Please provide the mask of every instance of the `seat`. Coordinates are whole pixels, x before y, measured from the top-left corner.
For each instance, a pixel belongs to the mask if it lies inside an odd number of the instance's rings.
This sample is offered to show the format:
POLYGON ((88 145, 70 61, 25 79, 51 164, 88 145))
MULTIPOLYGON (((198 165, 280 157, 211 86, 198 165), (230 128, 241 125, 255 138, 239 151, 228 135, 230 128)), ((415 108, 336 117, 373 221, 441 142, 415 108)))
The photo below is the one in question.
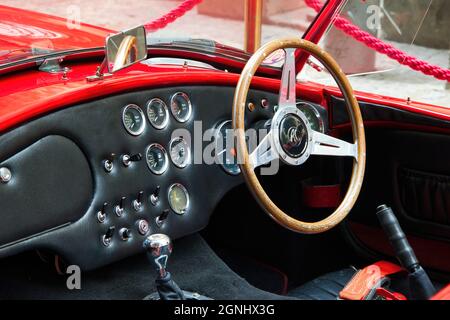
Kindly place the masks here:
POLYGON ((319 277, 301 286, 290 291, 288 294, 290 296, 306 300, 334 300, 338 299, 340 292, 352 278, 356 272, 356 270, 351 268, 347 268, 334 272, 329 273, 319 277))

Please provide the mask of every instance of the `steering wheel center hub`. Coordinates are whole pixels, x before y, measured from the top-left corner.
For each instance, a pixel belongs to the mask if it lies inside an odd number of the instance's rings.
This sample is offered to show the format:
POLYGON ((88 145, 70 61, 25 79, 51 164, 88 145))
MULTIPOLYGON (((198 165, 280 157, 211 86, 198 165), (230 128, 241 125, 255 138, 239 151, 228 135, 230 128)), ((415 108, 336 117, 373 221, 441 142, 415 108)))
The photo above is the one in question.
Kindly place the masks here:
POLYGON ((308 132, 305 124, 302 119, 294 114, 287 114, 281 121, 279 129, 279 137, 281 146, 286 153, 293 158, 297 158, 301 157, 306 150, 308 145, 308 132))
POLYGON ((292 165, 301 165, 308 159, 311 153, 311 149, 312 145, 311 140, 312 134, 312 130, 309 122, 303 113, 295 106, 291 106, 281 108, 277 111, 272 120, 271 129, 273 132, 273 145, 281 160, 286 163, 292 165))

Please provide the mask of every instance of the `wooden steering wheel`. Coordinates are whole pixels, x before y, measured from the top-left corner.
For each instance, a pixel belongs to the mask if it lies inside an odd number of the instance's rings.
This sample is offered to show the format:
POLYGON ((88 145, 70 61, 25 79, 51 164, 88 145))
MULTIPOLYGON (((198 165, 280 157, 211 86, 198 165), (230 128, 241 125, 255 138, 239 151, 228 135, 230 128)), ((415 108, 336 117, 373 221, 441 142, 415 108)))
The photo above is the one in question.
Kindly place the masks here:
POLYGON ((353 90, 347 78, 334 59, 315 44, 301 39, 293 38, 272 41, 264 45, 250 58, 242 72, 236 88, 233 104, 233 127, 237 141, 237 149, 241 169, 247 185, 262 208, 278 223, 284 227, 296 232, 308 234, 322 233, 334 227, 344 219, 353 207, 359 195, 363 181, 366 161, 366 146, 363 121, 357 100, 354 95, 353 90), (338 208, 326 218, 317 222, 306 222, 295 219, 284 212, 275 205, 263 189, 255 173, 255 168, 269 163, 273 160, 278 159, 289 165, 302 165, 311 155, 344 156, 353 157, 353 168, 350 184, 346 194, 338 208), (296 88, 295 49, 301 49, 309 53, 319 60, 334 78, 344 96, 351 122, 354 143, 350 143, 313 130, 307 119, 296 106, 296 88), (247 147, 244 122, 247 97, 251 81, 255 73, 265 58, 278 49, 284 49, 286 56, 282 74, 278 108, 271 121, 271 128, 268 134, 261 140, 256 148, 249 154, 247 147))

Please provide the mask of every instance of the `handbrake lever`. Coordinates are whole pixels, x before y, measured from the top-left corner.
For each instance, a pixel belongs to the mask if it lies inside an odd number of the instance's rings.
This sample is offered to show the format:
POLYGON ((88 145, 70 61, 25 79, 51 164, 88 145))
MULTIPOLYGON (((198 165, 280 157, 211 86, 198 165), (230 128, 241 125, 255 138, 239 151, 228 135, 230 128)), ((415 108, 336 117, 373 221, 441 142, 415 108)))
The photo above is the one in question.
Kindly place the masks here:
POLYGON ((427 300, 434 295, 436 291, 430 279, 423 268, 420 266, 419 262, 402 229, 396 217, 391 208, 386 205, 382 205, 377 208, 377 216, 382 228, 387 236, 394 250, 396 256, 403 268, 407 270, 409 274, 408 278, 410 287, 411 297, 414 300, 427 300))

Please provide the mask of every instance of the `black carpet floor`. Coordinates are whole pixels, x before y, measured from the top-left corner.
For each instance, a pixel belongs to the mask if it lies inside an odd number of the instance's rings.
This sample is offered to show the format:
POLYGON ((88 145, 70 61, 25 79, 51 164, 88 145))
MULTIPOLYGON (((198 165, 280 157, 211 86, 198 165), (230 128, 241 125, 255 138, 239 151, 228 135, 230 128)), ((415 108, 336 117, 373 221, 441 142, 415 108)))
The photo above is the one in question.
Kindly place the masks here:
MULTIPOLYGON (((0 299, 134 299, 142 299, 149 294, 155 291, 154 284, 155 272, 144 255, 139 255, 94 271, 82 273, 81 284, 81 290, 68 290, 66 284, 67 276, 58 276, 42 263, 33 263, 28 259, 13 258, 0 261, 0 299)), ((272 294, 253 287, 245 280, 232 271, 213 251, 199 235, 194 235, 179 240, 174 243, 174 252, 169 261, 169 269, 174 279, 182 289, 196 292, 214 299, 226 300, 243 299, 278 299, 293 299, 291 298, 272 294)))

